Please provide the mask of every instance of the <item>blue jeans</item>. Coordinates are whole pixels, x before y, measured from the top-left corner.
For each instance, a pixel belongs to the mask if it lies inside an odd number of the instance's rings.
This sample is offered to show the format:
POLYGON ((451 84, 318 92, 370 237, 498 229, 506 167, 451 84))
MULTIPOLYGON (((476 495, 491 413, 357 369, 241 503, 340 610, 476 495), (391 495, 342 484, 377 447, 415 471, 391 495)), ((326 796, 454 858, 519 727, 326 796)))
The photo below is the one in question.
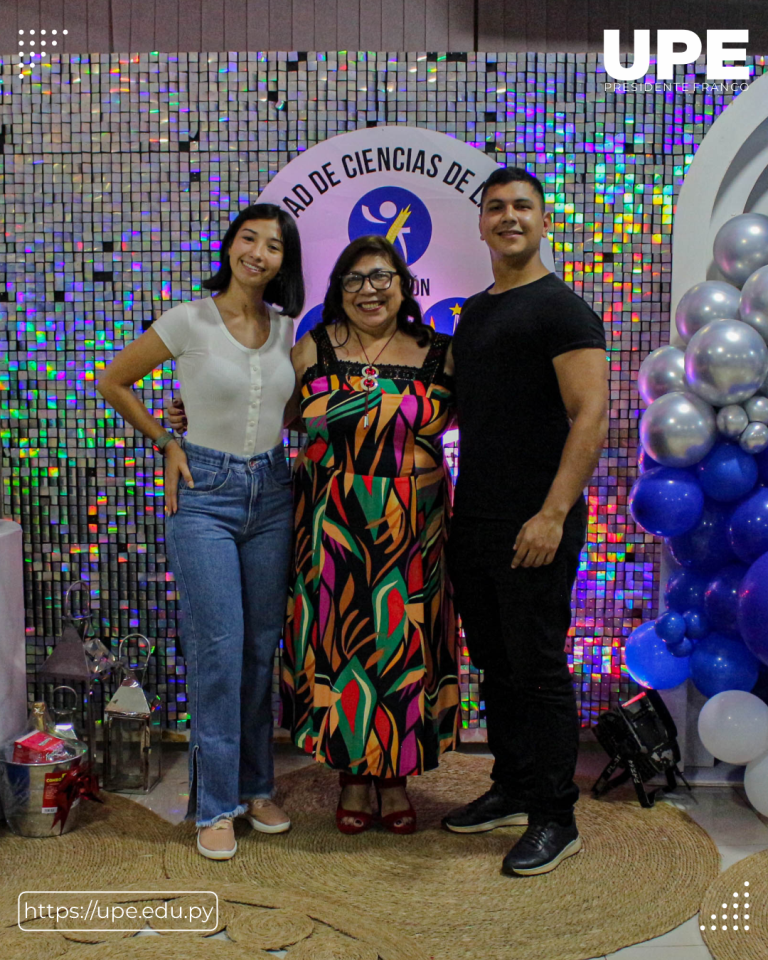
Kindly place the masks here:
POLYGON ((267 452, 246 458, 183 442, 195 488, 179 480, 178 511, 166 520, 167 553, 180 595, 182 649, 187 667, 188 708, 191 715, 190 790, 187 817, 202 827, 245 812, 250 799, 271 797, 273 786, 272 720, 271 699, 274 654, 283 630, 292 535, 291 479, 282 444, 267 452))

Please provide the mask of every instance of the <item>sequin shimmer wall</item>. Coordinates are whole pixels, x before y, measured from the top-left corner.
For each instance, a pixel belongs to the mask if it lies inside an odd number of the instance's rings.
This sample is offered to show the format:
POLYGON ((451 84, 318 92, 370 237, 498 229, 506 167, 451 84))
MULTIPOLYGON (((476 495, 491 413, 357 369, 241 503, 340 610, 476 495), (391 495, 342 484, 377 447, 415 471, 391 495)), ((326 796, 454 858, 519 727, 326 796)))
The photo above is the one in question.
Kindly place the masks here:
MULTIPOLYGON (((590 535, 575 592, 570 656, 585 726, 633 689, 621 661, 621 646, 632 629, 657 610, 660 546, 629 519, 625 503, 635 472, 639 399, 633 385, 642 358, 668 338, 672 220, 676 194, 698 143, 734 94, 723 91, 607 93, 596 55, 329 53, 47 56, 19 77, 18 57, 6 57, 2 69, 3 244, 0 295, 0 419, 5 513, 23 525, 28 669, 31 679, 60 633, 62 595, 69 582, 85 578, 105 642, 138 630, 154 640, 157 654, 152 670, 171 728, 187 727, 185 670, 177 638, 177 589, 165 562, 162 462, 97 396, 94 381, 112 355, 176 302, 200 297, 227 223, 296 153, 340 132, 380 124, 423 125, 465 140, 504 163, 526 165, 543 180, 553 215, 552 239, 559 273, 604 318, 610 351, 611 429, 607 448, 589 491, 590 535)), ((138 392, 157 417, 175 385, 170 363, 137 385, 138 392)), ((475 729, 485 726, 476 673, 463 658, 464 726, 475 729)), ((693 84, 705 75, 679 73, 675 80, 693 84)), ((750 61, 752 75, 763 72, 763 58, 750 61)))

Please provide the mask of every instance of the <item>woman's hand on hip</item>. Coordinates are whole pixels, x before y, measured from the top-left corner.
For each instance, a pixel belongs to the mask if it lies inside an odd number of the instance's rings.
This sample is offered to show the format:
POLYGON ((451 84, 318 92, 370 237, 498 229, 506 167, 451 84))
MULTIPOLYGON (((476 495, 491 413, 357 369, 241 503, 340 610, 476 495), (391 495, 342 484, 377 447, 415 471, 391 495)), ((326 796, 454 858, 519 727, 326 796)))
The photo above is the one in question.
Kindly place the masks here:
POLYGON ((165 514, 169 516, 176 513, 178 508, 178 488, 179 476, 183 477, 189 487, 194 489, 194 482, 188 464, 185 452, 177 442, 173 441, 166 446, 164 453, 165 464, 164 475, 165 503, 165 514))

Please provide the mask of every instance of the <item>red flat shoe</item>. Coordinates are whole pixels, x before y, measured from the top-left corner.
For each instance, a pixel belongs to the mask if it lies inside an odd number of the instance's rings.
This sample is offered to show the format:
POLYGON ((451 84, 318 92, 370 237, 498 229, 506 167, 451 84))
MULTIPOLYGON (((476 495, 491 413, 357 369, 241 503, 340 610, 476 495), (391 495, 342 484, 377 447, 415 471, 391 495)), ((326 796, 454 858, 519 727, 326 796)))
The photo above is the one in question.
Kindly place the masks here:
POLYGON ((381 823, 389 832, 399 835, 405 835, 415 833, 417 826, 417 817, 416 812, 410 804, 406 809, 392 812, 386 815, 381 814, 381 790, 401 787, 405 788, 407 781, 407 777, 402 777, 382 779, 374 777, 374 783, 379 805, 379 818, 381 823))
MULTIPOLYGON (((339 831, 347 835, 359 834, 369 829, 374 821, 374 814, 362 811, 348 810, 342 807, 340 797, 336 812, 336 824, 339 831), (353 823, 343 823, 342 821, 347 818, 351 819, 353 823)), ((340 787, 343 788, 349 785, 370 784, 371 778, 368 774, 359 776, 340 772, 339 777, 340 787)))

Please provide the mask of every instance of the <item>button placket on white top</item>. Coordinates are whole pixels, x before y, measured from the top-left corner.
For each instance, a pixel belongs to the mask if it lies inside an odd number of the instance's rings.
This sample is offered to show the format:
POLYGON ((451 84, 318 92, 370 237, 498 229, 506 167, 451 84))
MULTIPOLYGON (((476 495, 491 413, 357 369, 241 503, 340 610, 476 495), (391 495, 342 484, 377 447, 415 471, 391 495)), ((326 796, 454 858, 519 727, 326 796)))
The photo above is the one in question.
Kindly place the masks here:
POLYGON ((261 363, 258 354, 250 357, 250 386, 248 400, 248 414, 246 430, 244 455, 249 456, 255 447, 258 432, 262 385, 261 363))

